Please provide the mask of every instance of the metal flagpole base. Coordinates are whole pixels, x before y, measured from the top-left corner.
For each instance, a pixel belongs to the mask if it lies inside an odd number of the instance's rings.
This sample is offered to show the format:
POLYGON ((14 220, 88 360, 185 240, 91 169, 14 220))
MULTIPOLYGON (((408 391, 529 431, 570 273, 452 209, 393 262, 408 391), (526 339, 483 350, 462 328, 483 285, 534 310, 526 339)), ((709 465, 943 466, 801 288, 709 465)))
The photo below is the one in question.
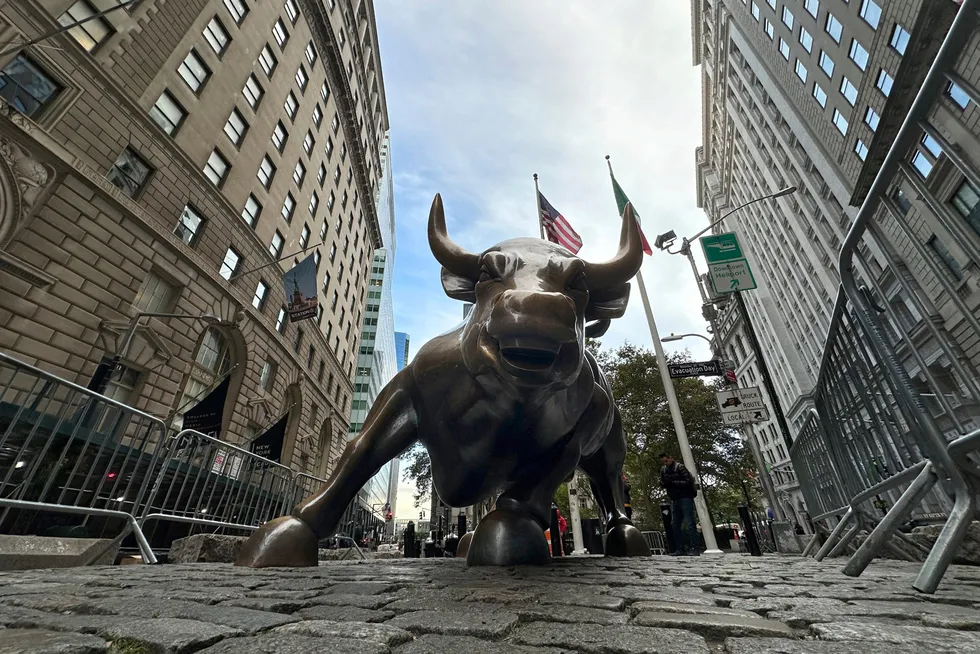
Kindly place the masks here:
POLYGON ((721 556, 726 553, 719 549, 709 549, 702 553, 702 556, 721 556))

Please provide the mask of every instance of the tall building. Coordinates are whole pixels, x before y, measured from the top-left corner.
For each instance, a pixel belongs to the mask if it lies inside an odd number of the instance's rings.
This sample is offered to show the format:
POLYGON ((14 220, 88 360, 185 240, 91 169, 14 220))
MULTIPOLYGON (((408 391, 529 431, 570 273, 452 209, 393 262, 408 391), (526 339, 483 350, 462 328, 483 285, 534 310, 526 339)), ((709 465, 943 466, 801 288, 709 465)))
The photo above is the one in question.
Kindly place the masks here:
POLYGON ((70 381, 87 385, 102 358, 120 352, 124 332, 141 311, 181 314, 144 321, 106 390, 108 395, 178 425, 183 412, 225 378, 230 384, 220 432, 222 440, 244 444, 283 414, 290 416, 281 461, 296 470, 323 476, 330 473, 346 441, 361 323, 375 250, 382 246, 382 226, 374 202, 382 172, 381 149, 388 123, 373 7, 371 0, 143 0, 92 18, 120 0, 21 0, 0 5, 3 41, 14 45, 50 35, 35 45, 5 48, 0 61, 0 347, 70 381), (291 324, 286 315, 282 273, 309 254, 316 261, 319 308, 314 319, 291 324))
MULTIPOLYGON (((760 288, 742 294, 793 433, 805 419, 820 366, 840 279, 837 258, 842 242, 959 6, 954 0, 692 0, 694 63, 703 67, 703 145, 696 150, 697 200, 711 221, 742 203, 791 185, 799 188, 794 194, 742 208, 715 229, 738 232, 760 288)), ((944 415, 939 402, 923 397, 943 427, 980 425, 980 411, 950 367, 950 351, 976 371, 980 366, 976 335, 949 315, 950 288, 974 308, 980 300, 976 254, 980 237, 980 197, 976 183, 980 157, 975 97, 980 71, 973 56, 980 40, 975 33, 929 118, 934 134, 925 133, 906 159, 875 222, 882 235, 879 246, 862 246, 859 271, 883 308, 884 325, 914 383, 927 389, 927 379, 940 380, 956 416, 944 415), (920 315, 901 284, 909 284, 934 314, 920 315), (899 335, 913 334, 926 369, 917 362, 899 335), (926 320, 941 325, 942 340, 922 328, 926 320)), ((758 438, 784 508, 803 524, 805 508, 779 427, 774 421, 747 428, 758 438)), ((739 385, 761 386, 758 364, 745 332, 745 324, 732 301, 720 314, 716 339, 727 355, 738 363, 739 385)))
MULTIPOLYGON (((381 231, 382 246, 374 251, 372 265, 368 278, 367 301, 362 325, 361 340, 355 373, 353 403, 350 418, 349 437, 353 438, 358 434, 371 407, 378 394, 397 372, 392 293, 392 283, 396 246, 393 189, 389 137, 386 133, 381 146, 381 168, 376 205, 381 231)), ((377 527, 379 517, 383 522, 385 510, 394 507, 396 498, 392 496, 392 477, 398 478, 398 458, 384 465, 360 491, 360 501, 371 517, 370 521, 377 527)), ((385 531, 390 532, 395 525, 390 520, 385 531)), ((393 488, 397 494, 397 480, 393 488)))
POLYGON ((396 359, 397 366, 399 371, 409 364, 410 358, 409 347, 410 349, 410 336, 404 332, 396 332, 395 333, 396 359))

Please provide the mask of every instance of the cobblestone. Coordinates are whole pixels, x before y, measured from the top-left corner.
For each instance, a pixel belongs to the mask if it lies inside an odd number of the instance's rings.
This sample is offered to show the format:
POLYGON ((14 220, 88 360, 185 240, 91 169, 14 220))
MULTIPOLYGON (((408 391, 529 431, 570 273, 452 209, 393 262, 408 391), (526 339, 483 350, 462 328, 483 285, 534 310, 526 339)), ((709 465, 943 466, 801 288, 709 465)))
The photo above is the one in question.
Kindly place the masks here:
POLYGON ((840 574, 841 560, 818 562, 797 557, 729 555, 717 558, 701 557, 695 564, 663 556, 633 561, 574 556, 544 568, 470 568, 453 559, 324 562, 316 569, 253 570, 211 563, 25 571, 0 574, 0 654, 19 652, 71 654, 105 651, 201 652, 223 654, 327 652, 334 654, 505 654, 643 654, 651 652, 754 654, 879 654, 897 646, 906 651, 980 653, 980 570, 954 565, 936 595, 919 594, 910 587, 918 570, 915 564, 878 560, 858 580, 840 574))

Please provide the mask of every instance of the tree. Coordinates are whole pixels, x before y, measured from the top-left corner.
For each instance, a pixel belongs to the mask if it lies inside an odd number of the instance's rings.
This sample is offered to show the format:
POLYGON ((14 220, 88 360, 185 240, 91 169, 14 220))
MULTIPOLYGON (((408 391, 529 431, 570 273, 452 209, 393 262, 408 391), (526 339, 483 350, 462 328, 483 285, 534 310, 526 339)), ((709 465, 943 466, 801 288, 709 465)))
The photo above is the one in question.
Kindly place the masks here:
POLYGON ((414 482, 416 489, 414 496, 414 505, 417 509, 428 498, 432 488, 432 477, 431 462, 427 451, 422 444, 416 443, 400 457, 407 463, 405 475, 414 482))
MULTIPOLYGON (((665 392, 654 352, 627 343, 613 351, 595 349, 599 363, 610 382, 616 403, 621 413, 627 441, 626 473, 630 481, 635 523, 646 528, 660 529, 659 504, 667 498, 660 486, 661 452, 669 452, 676 460, 681 458, 665 392)), ((736 433, 724 426, 715 398, 720 383, 706 384, 699 378, 674 379, 675 390, 697 468, 697 475, 716 524, 732 516, 746 471, 753 469, 748 452, 736 433)), ((688 353, 679 353, 668 356, 670 364, 691 361, 688 353)))

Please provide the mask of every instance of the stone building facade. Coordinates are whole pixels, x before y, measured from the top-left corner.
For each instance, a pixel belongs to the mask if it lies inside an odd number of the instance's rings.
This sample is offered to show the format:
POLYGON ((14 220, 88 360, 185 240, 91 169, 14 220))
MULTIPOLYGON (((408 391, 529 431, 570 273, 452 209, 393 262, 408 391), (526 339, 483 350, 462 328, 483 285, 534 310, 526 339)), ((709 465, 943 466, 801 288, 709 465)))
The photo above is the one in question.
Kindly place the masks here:
MULTIPOLYGON (((703 67, 703 145, 696 150, 698 203, 712 221, 736 206, 789 185, 798 187, 794 194, 745 207, 717 227, 719 231, 738 231, 760 287, 743 295, 771 371, 780 403, 794 432, 804 423, 818 376, 839 284, 838 255, 843 241, 960 3, 950 0, 693 0, 694 63, 703 67)), ((980 312, 980 182, 980 116, 976 90, 980 82, 980 34, 975 32, 931 112, 928 129, 907 157, 874 224, 882 237, 861 246, 858 271, 882 308, 885 329, 929 409, 951 435, 980 425, 976 382, 955 373, 953 360, 975 375, 980 367, 980 336, 968 320, 980 312)), ((805 509, 784 439, 774 421, 747 427, 758 439, 789 518, 801 518, 805 509)), ((758 365, 734 303, 730 303, 718 320, 720 347, 738 364, 739 385, 761 386, 758 365)))
MULTIPOLYGON (((388 126, 372 1, 368 0, 140 0, 31 45, 4 48, 0 68, 0 350, 80 384, 87 385, 101 358, 119 352, 122 334, 140 311, 182 314, 176 318, 145 319, 105 394, 179 425, 182 412, 227 376, 231 382, 220 437, 232 443, 246 443, 282 415, 289 413, 282 463, 320 477, 330 473, 346 443, 355 362, 373 252, 381 245, 374 199, 380 173, 379 148, 388 126), (315 318, 291 325, 284 311, 283 270, 311 254, 317 263, 320 307, 315 318)), ((121 3, 116 0, 24 0, 0 5, 0 42, 22 44, 121 3)))

